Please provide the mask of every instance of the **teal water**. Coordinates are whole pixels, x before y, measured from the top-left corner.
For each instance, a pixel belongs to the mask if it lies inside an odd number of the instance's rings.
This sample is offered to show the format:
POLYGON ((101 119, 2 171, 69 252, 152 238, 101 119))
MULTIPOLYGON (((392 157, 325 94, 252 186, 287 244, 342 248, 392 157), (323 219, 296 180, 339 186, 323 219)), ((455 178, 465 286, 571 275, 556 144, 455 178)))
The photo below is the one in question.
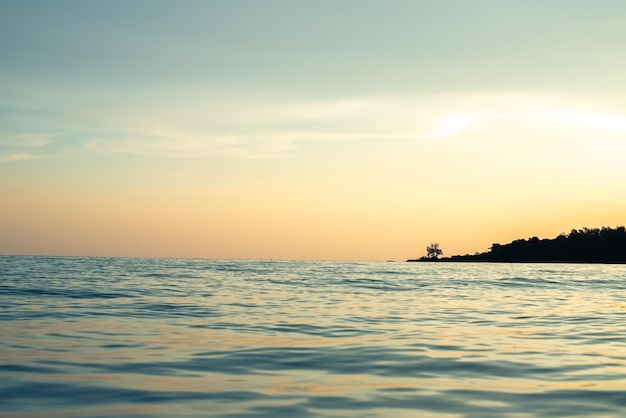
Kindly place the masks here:
POLYGON ((202 417, 207 416, 246 417, 626 417, 626 265, 416 263, 368 263, 33 257, 0 257, 0 417, 202 417))

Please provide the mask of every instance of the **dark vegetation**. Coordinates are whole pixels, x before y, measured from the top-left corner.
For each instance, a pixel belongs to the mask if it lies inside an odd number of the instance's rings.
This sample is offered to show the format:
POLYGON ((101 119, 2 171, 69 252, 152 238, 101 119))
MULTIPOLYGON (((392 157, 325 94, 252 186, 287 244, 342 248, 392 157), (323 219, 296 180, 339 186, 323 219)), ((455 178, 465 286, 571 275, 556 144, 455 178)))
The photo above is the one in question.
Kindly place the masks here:
POLYGON ((427 252, 427 256, 426 257, 430 259, 437 259, 440 257, 439 256, 443 255, 443 251, 440 248, 438 243, 433 243, 426 248, 427 252))
POLYGON ((507 244, 493 244, 489 251, 472 255, 456 255, 444 258, 432 257, 430 251, 426 257, 409 261, 436 261, 459 262, 552 262, 575 263, 626 263, 626 229, 623 225, 616 228, 592 228, 574 229, 568 234, 562 234, 553 239, 541 239, 534 237, 527 239, 519 239, 507 244))

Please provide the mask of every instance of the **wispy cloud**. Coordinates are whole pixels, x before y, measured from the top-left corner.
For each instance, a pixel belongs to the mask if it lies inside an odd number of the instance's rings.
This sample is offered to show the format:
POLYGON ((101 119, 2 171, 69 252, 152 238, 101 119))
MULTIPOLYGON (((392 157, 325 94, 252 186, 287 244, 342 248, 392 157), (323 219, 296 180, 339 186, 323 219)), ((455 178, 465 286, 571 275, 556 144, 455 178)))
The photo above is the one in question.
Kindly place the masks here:
POLYGON ((43 147, 51 142, 51 137, 48 135, 28 133, 20 133, 16 134, 8 134, 0 135, 0 145, 7 146, 19 147, 34 148, 43 147))
MULTIPOLYGON (((300 144, 308 142, 338 142, 372 140, 428 140, 435 141, 446 138, 462 137, 468 133, 477 133, 483 136, 494 135, 506 136, 511 130, 529 127, 546 131, 561 128, 626 132, 626 116, 578 112, 546 111, 537 113, 513 110, 508 112, 452 112, 448 113, 424 112, 413 121, 403 117, 370 120, 367 115, 359 115, 358 111, 346 119, 329 117, 318 120, 314 126, 297 129, 280 129, 280 125, 269 129, 265 127, 256 133, 254 128, 246 127, 240 131, 216 135, 197 133, 188 133, 184 127, 161 130, 147 130, 138 134, 122 135, 116 138, 102 138, 90 141, 87 145, 88 149, 98 152, 179 158, 187 158, 216 156, 238 158, 278 158, 286 156, 300 144), (343 120, 345 126, 339 126, 343 120)), ((420 114, 420 108, 415 113, 420 114)))
POLYGON ((35 156, 30 154, 22 153, 8 153, 4 154, 0 154, 0 163, 5 163, 24 160, 35 158, 37 157, 35 156))
POLYGON ((460 135, 472 129, 482 132, 491 131, 504 131, 527 126, 539 127, 546 131, 553 129, 568 129, 594 131, 601 131, 621 133, 626 132, 626 116, 621 115, 574 111, 553 110, 535 113, 521 112, 478 113, 470 115, 463 115, 451 114, 441 119, 441 130, 432 134, 418 135, 417 138, 440 138, 460 135))
POLYGON ((10 134, 0 135, 0 163, 4 163, 13 162, 37 158, 39 158, 39 154, 32 154, 34 149, 38 150, 51 142, 51 138, 47 135, 27 133, 21 133, 17 134, 10 134))
POLYGON ((338 142, 372 140, 414 140, 438 142, 447 138, 468 139, 493 136, 505 138, 515 129, 531 126, 536 129, 564 128, 626 132, 626 117, 594 103, 544 94, 529 94, 521 92, 444 94, 410 97, 390 96, 368 97, 347 97, 324 100, 299 101, 270 97, 212 96, 207 92, 194 93, 183 91, 172 96, 171 90, 124 96, 126 101, 120 102, 118 95, 108 93, 78 92, 67 93, 70 107, 59 109, 55 107, 66 92, 54 91, 55 102, 46 102, 47 95, 37 102, 50 111, 34 110, 28 114, 28 125, 42 132, 52 132, 55 136, 27 133, 0 136, 0 152, 15 161, 19 155, 33 155, 32 148, 38 148, 36 155, 43 156, 54 148, 55 155, 85 152, 171 158, 225 157, 230 158, 279 158, 287 156, 302 144, 309 142, 338 142))
POLYGON ((113 138, 102 137, 89 141, 85 145, 87 149, 94 152, 114 154, 125 154, 142 156, 180 158, 220 157, 241 158, 274 158, 281 157, 290 150, 292 145, 290 141, 282 137, 269 137, 235 134, 212 135, 192 134, 188 133, 183 130, 178 131, 171 129, 159 132, 148 131, 140 133, 121 134, 113 138))
POLYGON ((540 113, 534 116, 536 119, 543 120, 567 127, 579 129, 597 130, 619 132, 626 132, 626 116, 612 114, 590 113, 557 110, 540 113))

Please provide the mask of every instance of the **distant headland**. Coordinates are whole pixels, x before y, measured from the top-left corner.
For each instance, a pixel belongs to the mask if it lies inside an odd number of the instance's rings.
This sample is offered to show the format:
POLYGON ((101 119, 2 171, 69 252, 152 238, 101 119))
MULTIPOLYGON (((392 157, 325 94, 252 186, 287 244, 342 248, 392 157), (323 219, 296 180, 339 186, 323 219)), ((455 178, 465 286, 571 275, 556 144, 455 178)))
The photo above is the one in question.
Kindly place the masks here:
POLYGON ((489 251, 472 255, 454 255, 450 257, 440 257, 443 253, 438 244, 432 244, 427 247, 427 255, 418 259, 410 259, 409 262, 489 262, 552 263, 626 263, 626 229, 623 225, 615 228, 583 228, 578 230, 574 229, 568 234, 562 234, 553 239, 541 239, 534 237, 527 239, 519 239, 507 244, 493 244, 489 251))

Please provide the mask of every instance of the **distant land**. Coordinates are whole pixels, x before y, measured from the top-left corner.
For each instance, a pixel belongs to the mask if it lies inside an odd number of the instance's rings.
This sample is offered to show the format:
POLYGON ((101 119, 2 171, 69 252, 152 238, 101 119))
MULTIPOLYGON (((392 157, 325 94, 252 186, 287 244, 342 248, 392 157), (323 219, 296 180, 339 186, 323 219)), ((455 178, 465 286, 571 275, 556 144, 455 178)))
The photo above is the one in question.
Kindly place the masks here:
POLYGON ((493 244, 489 251, 472 255, 458 255, 438 258, 436 254, 406 261, 411 262, 504 262, 551 263, 626 263, 626 229, 623 225, 615 228, 583 228, 578 230, 574 229, 568 234, 562 234, 553 239, 541 239, 534 237, 527 239, 519 239, 507 244, 493 244))

